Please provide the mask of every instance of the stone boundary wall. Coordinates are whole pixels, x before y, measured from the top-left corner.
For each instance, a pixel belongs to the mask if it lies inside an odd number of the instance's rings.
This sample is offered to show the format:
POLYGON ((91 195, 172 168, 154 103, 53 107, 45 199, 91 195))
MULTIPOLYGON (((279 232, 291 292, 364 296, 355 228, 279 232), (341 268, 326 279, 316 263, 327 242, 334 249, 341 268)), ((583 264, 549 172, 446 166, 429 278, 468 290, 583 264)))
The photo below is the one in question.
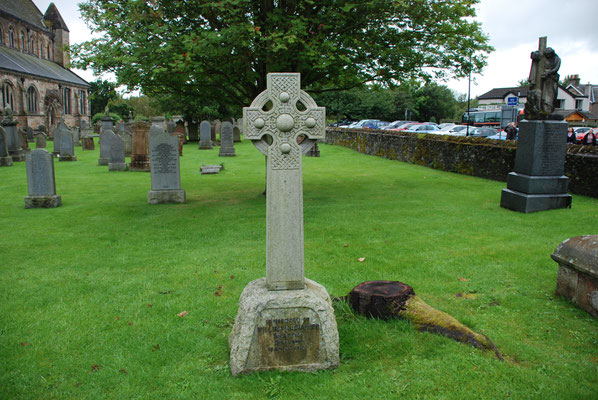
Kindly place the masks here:
MULTIPOLYGON (((513 171, 517 143, 482 138, 460 137, 441 135, 395 132, 391 133, 381 130, 371 130, 326 128, 326 143, 350 148, 364 153, 447 171, 501 181, 505 181, 509 172, 513 171)), ((568 145, 565 166, 565 173, 569 178, 569 192, 598 198, 598 149, 586 146, 568 145)))

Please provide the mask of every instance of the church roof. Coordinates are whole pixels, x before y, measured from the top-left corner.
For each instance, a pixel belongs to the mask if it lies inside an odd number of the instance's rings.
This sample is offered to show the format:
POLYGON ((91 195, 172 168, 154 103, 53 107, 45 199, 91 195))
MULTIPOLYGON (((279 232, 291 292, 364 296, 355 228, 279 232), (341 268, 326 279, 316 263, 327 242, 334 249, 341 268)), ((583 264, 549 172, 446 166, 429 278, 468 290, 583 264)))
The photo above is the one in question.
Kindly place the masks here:
POLYGON ((67 26, 53 2, 48 7, 44 16, 44 20, 51 22, 52 27, 55 29, 61 29, 69 31, 67 26))
POLYGON ((0 70, 6 70, 21 74, 39 77, 55 81, 59 81, 82 86, 89 87, 87 82, 71 71, 62 67, 58 64, 48 60, 41 59, 31 55, 23 53, 5 46, 0 46, 0 70))
POLYGON ((528 87, 509 87, 505 88, 495 88, 479 96, 478 99, 482 100, 485 99, 504 99, 505 96, 510 93, 517 96, 519 92, 519 97, 527 97, 528 87))
POLYGON ((31 0, 0 0, 0 11, 17 19, 25 22, 45 31, 49 31, 43 21, 44 17, 40 10, 35 5, 31 0))

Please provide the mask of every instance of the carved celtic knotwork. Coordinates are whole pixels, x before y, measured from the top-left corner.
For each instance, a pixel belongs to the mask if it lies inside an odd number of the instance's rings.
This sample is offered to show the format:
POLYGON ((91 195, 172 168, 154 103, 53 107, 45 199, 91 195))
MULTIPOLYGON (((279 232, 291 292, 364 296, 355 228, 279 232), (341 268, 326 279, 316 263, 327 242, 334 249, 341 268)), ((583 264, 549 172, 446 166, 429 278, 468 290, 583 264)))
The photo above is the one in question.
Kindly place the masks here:
POLYGON ((325 137, 325 108, 317 106, 314 100, 305 92, 300 89, 300 73, 272 73, 267 75, 267 89, 255 98, 250 107, 245 107, 243 113, 245 137, 253 141, 257 148, 271 160, 272 169, 299 169, 301 165, 301 154, 309 150, 315 141, 325 137), (265 135, 272 137, 271 145, 265 144, 265 135), (308 138, 297 144, 297 138, 302 135, 308 138), (267 111, 263 108, 269 101, 273 106, 267 111), (297 103, 302 103, 306 110, 301 110, 297 107, 297 103))

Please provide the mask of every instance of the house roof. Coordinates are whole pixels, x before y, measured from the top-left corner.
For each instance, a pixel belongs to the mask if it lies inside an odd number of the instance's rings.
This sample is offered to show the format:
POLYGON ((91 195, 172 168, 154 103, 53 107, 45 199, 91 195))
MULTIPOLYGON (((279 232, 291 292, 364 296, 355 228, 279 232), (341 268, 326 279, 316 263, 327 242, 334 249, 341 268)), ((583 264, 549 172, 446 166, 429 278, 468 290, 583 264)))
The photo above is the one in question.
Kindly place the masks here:
POLYGON ((479 100, 490 99, 504 99, 505 96, 510 93, 517 96, 519 92, 519 97, 527 97, 528 91, 528 87, 515 87, 499 88, 495 88, 483 94, 478 97, 479 100))
POLYGON ((44 17, 40 10, 35 5, 31 0, 0 0, 0 11, 22 21, 23 21, 45 31, 49 31, 43 21, 44 17))
POLYGON ((44 78, 55 81, 59 81, 87 87, 91 86, 87 82, 71 71, 60 66, 60 65, 48 60, 41 59, 31 55, 23 53, 5 46, 0 46, 0 70, 6 70, 18 73, 44 78))
POLYGON ((573 114, 577 113, 584 117, 587 120, 598 120, 598 115, 588 111, 573 109, 566 110, 562 109, 558 109, 554 111, 555 114, 560 115, 564 118, 566 118, 573 114))

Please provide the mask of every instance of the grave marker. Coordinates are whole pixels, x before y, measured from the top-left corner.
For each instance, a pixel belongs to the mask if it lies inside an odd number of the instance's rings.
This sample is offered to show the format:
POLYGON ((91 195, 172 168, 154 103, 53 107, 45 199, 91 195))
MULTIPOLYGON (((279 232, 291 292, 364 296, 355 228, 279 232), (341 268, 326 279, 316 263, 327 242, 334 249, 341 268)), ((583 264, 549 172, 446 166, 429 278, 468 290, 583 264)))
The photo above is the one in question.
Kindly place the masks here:
POLYGON ((219 156, 232 157, 236 156, 235 151, 233 139, 233 126, 231 122, 226 121, 222 123, 221 132, 221 144, 219 154, 219 156))
POLYGON ((47 138, 44 132, 38 131, 37 133, 36 131, 35 138, 36 148, 46 148, 47 144, 47 138))
POLYGON ((18 121, 13 118, 13 111, 9 108, 5 108, 3 112, 4 116, 0 124, 4 128, 6 135, 6 140, 8 151, 13 161, 25 161, 25 152, 22 147, 17 127, 18 121))
POLYGON ((212 145, 211 135, 212 127, 209 121, 202 121, 200 124, 200 136, 199 149, 204 150, 213 149, 213 143, 212 145))
POLYGON ((71 132, 64 123, 65 122, 60 122, 55 132, 54 131, 55 139, 55 145, 58 138, 59 147, 58 150, 60 162, 65 161, 76 161, 77 159, 74 153, 73 136, 71 132))
POLYGON ((171 135, 158 125, 153 125, 150 129, 150 151, 151 179, 152 189, 148 193, 148 204, 176 203, 185 203, 185 191, 181 189, 180 178, 180 168, 178 150, 178 137, 171 135))
POLYGON ((110 161, 110 142, 109 137, 115 133, 112 130, 107 128, 103 128, 99 136, 100 154, 98 161, 98 165, 108 165, 110 161))
POLYGON ((29 196, 25 197, 25 208, 54 208, 62 205, 61 196, 56 194, 53 159, 52 155, 44 149, 35 149, 26 156, 26 167, 29 196))
POLYGON ((110 136, 106 136, 109 143, 110 152, 109 171, 123 171, 127 170, 127 166, 125 158, 125 146, 123 141, 121 137, 115 134, 108 130, 110 136))
POLYGON ((337 326, 329 296, 324 287, 304 277, 302 166, 302 153, 306 152, 317 139, 323 139, 325 135, 325 109, 317 106, 311 97, 300 89, 300 73, 269 73, 267 77, 267 89, 255 98, 250 107, 245 107, 243 113, 245 135, 267 158, 267 242, 266 277, 253 281, 246 286, 239 301, 239 309, 232 332, 229 337, 231 374, 237 374, 270 369, 311 371, 336 367, 339 363, 339 344, 337 326), (274 104, 267 112, 263 108, 269 100, 274 104), (307 137, 301 144, 296 143, 299 135, 307 137), (269 145, 267 137, 272 139, 269 145))
POLYGON ((133 132, 133 139, 131 161, 129 165, 129 171, 137 171, 150 172, 149 138, 150 124, 145 122, 133 122, 130 126, 133 132))
POLYGON ((0 126, 0 166, 12 166, 13 164, 12 158, 9 153, 8 150, 7 142, 6 137, 6 133, 3 127, 0 126))

